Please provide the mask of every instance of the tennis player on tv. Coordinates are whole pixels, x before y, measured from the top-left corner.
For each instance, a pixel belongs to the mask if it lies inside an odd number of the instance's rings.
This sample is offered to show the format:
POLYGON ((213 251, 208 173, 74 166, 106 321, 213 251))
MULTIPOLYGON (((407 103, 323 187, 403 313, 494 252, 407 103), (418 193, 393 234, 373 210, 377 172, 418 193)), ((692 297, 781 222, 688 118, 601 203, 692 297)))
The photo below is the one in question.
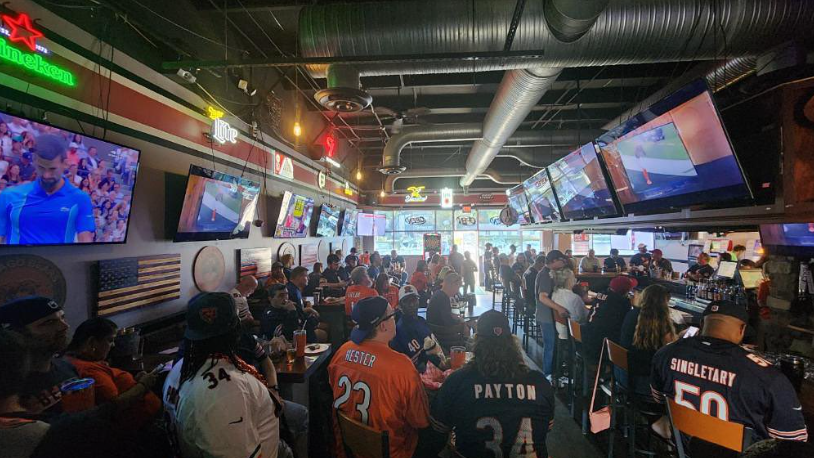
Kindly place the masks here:
POLYGON ((52 135, 41 135, 36 140, 36 144, 33 150, 37 172, 37 177, 35 181, 8 188, 0 194, 0 244, 22 244, 27 245, 52 244, 92 243, 95 226, 91 200, 88 195, 66 181, 63 177, 64 171, 70 165, 66 160, 66 146, 60 137, 52 135))

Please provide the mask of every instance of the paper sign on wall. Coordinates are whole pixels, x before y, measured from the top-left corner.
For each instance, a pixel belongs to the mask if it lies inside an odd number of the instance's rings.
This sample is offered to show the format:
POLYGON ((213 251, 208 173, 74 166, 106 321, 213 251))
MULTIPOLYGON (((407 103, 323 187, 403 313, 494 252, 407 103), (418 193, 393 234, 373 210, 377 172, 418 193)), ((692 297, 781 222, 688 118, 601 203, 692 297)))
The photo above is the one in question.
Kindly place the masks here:
POLYGON ((290 179, 294 179, 294 171, 292 159, 278 152, 275 152, 274 158, 274 173, 279 176, 283 178, 290 179))

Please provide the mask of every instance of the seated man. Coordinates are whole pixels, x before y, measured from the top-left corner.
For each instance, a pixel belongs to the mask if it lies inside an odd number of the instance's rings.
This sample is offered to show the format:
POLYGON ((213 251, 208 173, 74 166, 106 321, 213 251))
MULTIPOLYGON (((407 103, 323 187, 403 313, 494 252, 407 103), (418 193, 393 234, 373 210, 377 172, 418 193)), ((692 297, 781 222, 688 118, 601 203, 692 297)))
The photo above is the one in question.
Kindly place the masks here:
POLYGON ((249 308, 248 299, 255 291, 258 287, 258 281, 253 275, 247 275, 242 277, 236 286, 230 291, 236 303, 238 315, 242 323, 248 328, 259 325, 259 320, 254 318, 249 308))
POLYGON ((276 284, 268 287, 269 305, 264 312, 261 319, 261 333, 266 339, 270 340, 275 337, 284 336, 289 342, 293 342, 293 334, 295 330, 305 329, 308 343, 318 342, 316 333, 319 320, 312 315, 308 315, 298 307, 296 303, 290 300, 288 289, 283 285, 276 284))
POLYGON ((450 375, 442 386, 433 403, 431 420, 434 430, 447 435, 454 430, 456 449, 460 455, 470 457, 497 456, 528 456, 547 457, 546 436, 553 422, 555 405, 552 387, 541 372, 532 370, 525 364, 522 350, 512 334, 507 317, 498 311, 491 310, 484 313, 478 320, 473 349, 474 358, 463 367, 450 375))
POLYGON ((742 424, 753 429, 756 439, 774 439, 807 441, 808 435, 801 405, 789 380, 768 362, 740 347, 749 317, 745 308, 730 301, 715 301, 709 304, 703 314, 701 335, 680 340, 659 350, 653 358, 651 385, 655 399, 661 402, 668 396, 677 403, 723 420, 742 424))
POLYGON ((460 290, 462 283, 461 276, 453 272, 448 274, 443 278, 441 289, 435 292, 429 302, 427 310, 427 323, 438 326, 460 326, 465 323, 457 314, 453 316, 451 304, 452 299, 460 290))
POLYGON ((240 327, 233 299, 228 293, 202 293, 192 299, 187 310, 187 328, 184 335, 185 357, 176 363, 165 382, 163 398, 171 426, 182 457, 260 457, 288 457, 291 452, 279 437, 279 420, 282 404, 273 386, 253 367, 236 355, 240 327))
POLYGON ((64 351, 68 344, 67 334, 69 329, 62 307, 51 299, 37 296, 31 296, 12 301, 0 307, 0 328, 16 331, 23 337, 23 343, 31 354, 31 371, 27 382, 23 387, 20 398, 22 405, 30 412, 54 415, 62 412, 60 386, 64 382, 78 377, 76 369, 68 362, 61 359, 55 359, 54 355, 64 351))
POLYGON ((347 286, 347 282, 346 282, 340 278, 340 258, 334 254, 330 254, 327 259, 327 268, 322 273, 322 278, 326 281, 320 285, 325 289, 326 295, 338 297, 342 295, 341 290, 347 286), (335 291, 339 290, 337 294, 329 294, 329 292, 335 291))
MULTIPOLYGON (((328 368, 330 384, 333 390, 334 408, 378 431, 389 431, 390 456, 394 458, 411 458, 418 444, 418 430, 429 426, 429 415, 428 400, 418 373, 408 357, 389 348, 388 344, 396 335, 395 313, 386 300, 380 297, 370 297, 358 301, 353 307, 352 316, 357 325, 351 333, 351 340, 340 347, 328 368)), ((335 428, 338 447, 342 444, 338 427, 335 428)))
POLYGON ((402 317, 398 320, 396 336, 390 344, 393 349, 408 356, 419 372, 424 373, 428 361, 432 362, 437 368, 446 369, 446 359, 442 349, 435 337, 430 331, 423 317, 418 316, 419 296, 417 289, 411 285, 404 285, 399 292, 399 308, 402 312, 402 317))
POLYGON ((350 275, 355 268, 358 264, 358 257, 354 255, 350 254, 345 257, 345 264, 342 268, 341 266, 339 275, 341 279, 347 283, 350 281, 350 275))
POLYGON ((619 270, 618 271, 622 272, 626 270, 626 264, 623 258, 619 256, 619 250, 615 248, 610 250, 610 256, 604 259, 603 263, 603 267, 606 271, 610 272, 619 270))
POLYGON ((359 266, 352 271, 351 278, 351 286, 347 287, 345 298, 345 312, 347 317, 350 317, 352 313, 352 308, 354 304, 364 298, 378 295, 377 291, 371 287, 372 282, 368 274, 368 269, 362 266, 359 266))
POLYGON ((639 284, 634 278, 626 276, 617 276, 610 283, 608 290, 604 293, 599 293, 596 298, 586 324, 582 325, 582 332, 585 358, 595 365, 599 360, 604 339, 607 338, 613 341, 618 341, 621 329, 627 314, 632 307, 628 293, 639 284))

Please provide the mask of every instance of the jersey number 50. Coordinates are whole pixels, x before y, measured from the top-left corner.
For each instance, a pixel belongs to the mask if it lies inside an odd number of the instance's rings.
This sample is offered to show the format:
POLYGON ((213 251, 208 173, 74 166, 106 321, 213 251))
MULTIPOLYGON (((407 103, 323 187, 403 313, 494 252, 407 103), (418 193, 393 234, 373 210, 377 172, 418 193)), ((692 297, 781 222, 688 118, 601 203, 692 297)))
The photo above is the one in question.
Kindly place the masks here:
POLYGON ((344 392, 334 401, 334 409, 340 409, 342 405, 348 401, 353 391, 359 391, 363 393, 362 401, 356 405, 356 410, 361 414, 361 423, 368 424, 369 415, 368 411, 370 404, 371 391, 368 385, 364 382, 360 381, 353 384, 347 375, 342 375, 338 381, 338 386, 344 389, 344 392))
POLYGON ((729 410, 727 402, 723 395, 714 391, 707 391, 701 392, 700 387, 687 383, 675 380, 674 384, 675 390, 675 396, 674 401, 678 404, 694 410, 698 410, 706 415, 715 416, 724 421, 729 421, 729 410), (687 394, 699 397, 699 408, 687 398, 687 394), (716 414, 712 415, 712 406, 713 402, 717 405, 716 414))

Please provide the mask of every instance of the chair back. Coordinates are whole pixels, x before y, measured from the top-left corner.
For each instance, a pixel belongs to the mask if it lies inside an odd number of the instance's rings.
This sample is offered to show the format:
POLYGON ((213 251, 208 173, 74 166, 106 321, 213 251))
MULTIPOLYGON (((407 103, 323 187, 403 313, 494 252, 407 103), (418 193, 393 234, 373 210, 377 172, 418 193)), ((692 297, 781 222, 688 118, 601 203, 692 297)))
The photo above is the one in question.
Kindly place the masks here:
POLYGON ((609 359, 613 365, 625 371, 625 372, 629 372, 628 365, 628 350, 614 342, 606 338, 609 359))
POLYGON ((680 458, 684 457, 681 433, 685 434, 737 452, 741 452, 746 449, 751 441, 751 436, 749 429, 740 424, 721 420, 719 418, 704 414, 696 410, 677 404, 674 400, 667 398, 667 406, 680 458))
POLYGON ((576 320, 568 319, 568 325, 570 334, 576 342, 582 343, 581 325, 576 320))
POLYGON ((351 418, 341 411, 335 410, 344 448, 347 456, 354 458, 389 458, 389 436, 387 431, 379 431, 351 418))
POLYGON ((444 351, 448 352, 450 347, 455 346, 460 346, 465 345, 465 339, 461 331, 460 326, 441 326, 427 323, 430 331, 434 334, 444 351))

